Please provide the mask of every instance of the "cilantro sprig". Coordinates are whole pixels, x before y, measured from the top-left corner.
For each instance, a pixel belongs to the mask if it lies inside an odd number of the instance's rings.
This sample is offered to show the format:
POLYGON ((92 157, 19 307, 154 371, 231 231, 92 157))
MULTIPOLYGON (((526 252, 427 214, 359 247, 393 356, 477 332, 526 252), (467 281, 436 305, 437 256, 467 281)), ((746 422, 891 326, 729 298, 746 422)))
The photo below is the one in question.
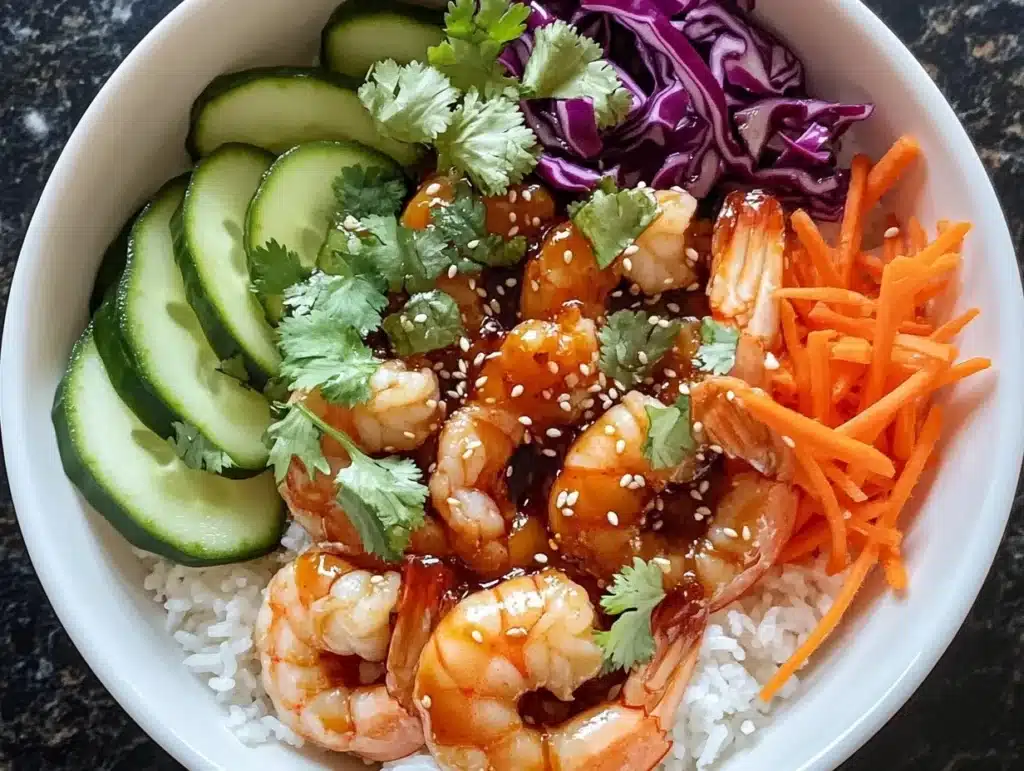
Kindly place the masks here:
POLYGON ((465 333, 458 304, 451 296, 439 290, 434 290, 413 295, 400 312, 389 315, 382 323, 396 354, 403 357, 445 348, 455 344, 465 333))
POLYGON ((293 456, 301 459, 311 475, 316 471, 329 474, 329 466, 320 447, 320 437, 324 434, 331 436, 343 446, 350 458, 351 463, 336 475, 337 501, 355 527, 366 550, 388 561, 397 561, 405 550, 412 532, 422 526, 425 516, 425 506, 428 490, 422 482, 422 473, 412 460, 395 457, 374 459, 364 454, 347 434, 327 424, 300 402, 290 406, 286 415, 267 430, 272 443, 270 455, 278 481, 283 479, 293 456))
POLYGON ((650 376, 659 360, 672 348, 682 323, 672 319, 663 326, 660 320, 641 311, 635 312, 623 310, 613 314, 608 318, 608 322, 599 332, 600 349, 599 366, 604 374, 629 388, 650 376))
POLYGON ((658 215, 658 204, 652 192, 646 188, 618 190, 610 180, 596 189, 587 201, 570 206, 571 219, 592 245, 598 265, 602 268, 607 267, 627 248, 634 243, 636 239, 658 215))
POLYGON ((612 66, 602 58, 603 52, 598 42, 579 34, 570 24, 560 20, 535 30, 533 50, 524 70, 522 82, 525 92, 532 98, 548 98, 561 99, 586 98, 593 102, 598 128, 605 128, 624 121, 632 106, 632 96, 619 80, 612 66))
POLYGON ((344 167, 332 183, 339 214, 341 219, 349 217, 359 220, 369 215, 387 216, 397 214, 400 210, 407 191, 406 183, 400 172, 380 166, 365 166, 357 164, 344 167))
POLYGON ((595 640, 604 652, 604 671, 620 669, 628 671, 637 665, 649 662, 655 652, 655 643, 651 623, 652 612, 665 597, 662 570, 655 564, 635 557, 632 566, 627 566, 614 576, 613 583, 599 603, 609 614, 619 616, 609 630, 596 633, 595 640))
POLYGON ((729 373, 735 364, 737 348, 740 336, 739 331, 718 323, 709 317, 705 317, 701 324, 701 345, 698 349, 693 359, 693 363, 699 370, 716 375, 725 375, 729 373))
POLYGON ((379 328, 382 320, 382 312, 388 301, 379 281, 365 275, 345 276, 333 276, 317 271, 303 282, 294 285, 285 290, 283 302, 285 307, 290 309, 294 317, 307 315, 315 311, 319 311, 341 323, 355 329, 364 335, 379 328))
POLYGON ((508 267, 519 263, 525 255, 528 243, 523 235, 508 239, 496 234, 489 234, 486 227, 486 208, 482 200, 472 192, 468 184, 464 182, 457 185, 455 198, 449 205, 431 208, 431 224, 449 243, 457 256, 456 260, 461 272, 466 272, 471 268, 463 263, 467 261, 480 265, 508 267))
POLYGON ((208 471, 214 473, 219 473, 234 466, 233 460, 227 454, 209 442, 195 425, 176 421, 171 424, 176 436, 166 439, 178 456, 189 468, 208 471))
POLYGON ((642 450, 644 456, 654 469, 674 468, 680 465, 686 457, 696 446, 692 432, 691 417, 691 404, 689 395, 681 393, 674 405, 667 407, 644 407, 649 424, 642 450))
POLYGON ((363 104, 390 136, 398 141, 430 143, 449 125, 453 105, 460 95, 443 72, 415 61, 402 66, 390 58, 373 64, 365 82, 359 89, 358 94, 363 104))
POLYGON ((281 316, 281 295, 289 287, 304 280, 311 272, 302 264, 298 254, 272 239, 265 244, 249 250, 247 255, 251 289, 257 296, 271 319, 275 320, 281 316))

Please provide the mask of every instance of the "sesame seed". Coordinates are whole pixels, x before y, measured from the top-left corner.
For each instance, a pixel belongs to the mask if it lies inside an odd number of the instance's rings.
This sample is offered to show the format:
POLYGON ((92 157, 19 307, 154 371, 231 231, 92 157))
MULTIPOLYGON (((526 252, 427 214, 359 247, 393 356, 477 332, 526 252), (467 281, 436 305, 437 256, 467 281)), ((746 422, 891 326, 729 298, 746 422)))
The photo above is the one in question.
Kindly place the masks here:
POLYGON ((517 216, 515 212, 509 212, 508 217, 508 218, 511 223, 515 223, 517 220, 517 216))
POLYGON ((569 401, 564 401, 559 403, 559 405, 562 410, 566 412, 572 412, 572 407, 569 401))
POLYGON ((540 553, 536 553, 534 556, 534 560, 540 564, 546 564, 549 558, 546 554, 540 553))
POLYGON ((517 280, 515 277, 506 279, 505 284, 509 288, 514 288, 517 284, 517 280))
POLYGON ((451 265, 447 271, 447 275, 449 279, 453 279, 456 277, 458 270, 455 265, 451 265))
POLYGON ((616 441, 615 449, 617 454, 623 454, 626 448, 626 443, 624 439, 620 439, 616 441))
POLYGON ((569 508, 563 508, 561 512, 564 517, 571 518, 574 514, 573 509, 569 508))
POLYGON ((619 483, 620 488, 625 488, 631 483, 632 479, 632 475, 627 473, 622 476, 619 483))
POLYGON ((539 291, 540 287, 539 282, 535 280, 531 280, 530 284, 532 291, 536 292, 539 291))
POLYGON ((897 227, 889 227, 884 233, 884 237, 887 239, 892 239, 898 237, 900 234, 900 229, 897 227))
POLYGON ((568 493, 564 490, 561 490, 556 498, 556 508, 562 508, 565 504, 568 493))
POLYGON ((687 291, 694 291, 699 290, 700 286, 699 282, 694 282, 687 286, 687 291))
POLYGON ((416 435, 411 431, 404 431, 403 434, 404 437, 410 439, 415 439, 416 435))
POLYGON ((460 359, 458 363, 458 367, 460 372, 464 374, 468 371, 468 366, 465 360, 460 359))
POLYGON ((447 390, 446 395, 453 399, 457 399, 460 398, 460 394, 457 391, 453 390, 447 390))
POLYGON ((745 541, 749 541, 751 538, 751 532, 749 526, 744 525, 741 532, 742 538, 745 541))
MULTIPOLYGON (((523 637, 528 634, 526 629, 521 627, 511 627, 506 632, 506 636, 513 637, 523 637)), ((526 194, 524 191, 524 198, 526 194)))
POLYGON ((649 358, 645 351, 642 350, 638 352, 638 359, 641 364, 645 365, 649 363, 649 358))
POLYGON ((726 397, 728 401, 733 401, 735 398, 735 394, 732 390, 728 390, 726 394, 726 397))
POLYGON ((648 318, 648 323, 653 326, 657 324, 660 319, 660 317, 656 315, 653 315, 648 318))
POLYGON ((454 506, 456 507, 461 505, 459 500, 453 497, 447 497, 446 501, 450 506, 454 506))
POLYGON ((706 506, 699 506, 696 510, 696 514, 703 516, 710 516, 712 512, 710 508, 706 506))
POLYGON ((710 481, 704 480, 699 483, 698 489, 701 494, 705 494, 708 490, 710 486, 710 481))
POLYGON ((690 490, 690 495, 694 500, 699 501, 703 500, 701 493, 695 489, 690 490))
POLYGON ((737 531, 730 527, 725 527, 722 531, 726 536, 731 538, 735 538, 739 537, 737 531))
POLYGON ((441 185, 435 182, 427 186, 424 191, 426 195, 432 196, 437 194, 441 189, 441 185))
POLYGON ((614 511, 608 511, 606 516, 608 521, 613 527, 617 527, 619 523, 619 519, 618 514, 614 511))
POLYGON ((415 316, 413 320, 416 324, 417 323, 421 324, 426 322, 428 317, 426 313, 420 313, 415 316))
POLYGON ((475 249, 480 244, 480 240, 478 239, 473 239, 467 243, 467 248, 471 249, 475 249))
POLYGON ((566 504, 571 507, 575 505, 578 502, 580 495, 579 491, 573 489, 568 495, 566 499, 566 504))
POLYGON ((658 325, 661 328, 667 328, 670 326, 670 322, 666 319, 663 319, 659 320, 658 325))
POLYGON ((459 342, 459 346, 464 352, 468 352, 470 350, 471 344, 468 338, 462 337, 459 342))
POLYGON ((479 388, 483 386, 487 382, 488 378, 487 376, 478 377, 474 383, 474 387, 479 388))
POLYGON ((485 359, 485 355, 483 352, 479 352, 474 358, 473 362, 473 366, 477 366, 478 367, 482 364, 485 359))
POLYGON ((485 289, 481 287, 478 287, 475 291, 478 297, 482 298, 486 298, 487 297, 487 293, 485 289))
POLYGON ((666 377, 673 378, 677 377, 677 374, 675 370, 668 368, 664 369, 664 374, 666 377))
POLYGON ((518 418, 519 423, 525 426, 531 426, 533 422, 528 416, 524 415, 518 418))
POLYGON ((609 436, 613 436, 616 432, 616 428, 612 425, 606 425, 604 428, 604 433, 609 436))
POLYGON ((479 644, 483 642, 483 637, 482 633, 478 630, 474 629, 471 633, 472 639, 479 644))
POLYGON ((689 395, 690 391, 690 387, 688 383, 679 383, 679 389, 680 393, 689 395))
POLYGON ((508 237, 511 238, 515 237, 519 231, 519 226, 514 226, 510 228, 507 234, 508 237))
POLYGON ((521 396, 524 392, 524 386, 517 384, 511 390, 511 396, 514 398, 521 396))
POLYGON ((554 449, 546 448, 541 451, 543 456, 553 458, 557 457, 557 453, 554 449))
POLYGON ((618 398, 618 393, 616 389, 611 387, 608 391, 608 397, 613 400, 618 398))
POLYGON ((562 432, 556 428, 550 428, 546 430, 546 435, 551 438, 558 438, 562 436, 562 432))
POLYGON ((685 251, 685 256, 691 260, 689 261, 697 261, 699 258, 699 253, 692 247, 687 247, 685 251))
POLYGON ((523 200, 529 202, 532 198, 531 190, 527 189, 522 191, 522 196, 523 200))
POLYGON ((540 217, 536 216, 534 216, 531 221, 531 224, 535 227, 539 227, 541 223, 541 221, 540 217))
POLYGON ((724 452, 722 446, 715 444, 711 444, 709 447, 710 450, 715 453, 720 455, 724 452))
POLYGON ((557 363, 553 361, 549 361, 547 366, 550 373, 552 374, 556 374, 560 371, 557 363))
POLYGON ((676 313, 677 314, 681 312, 681 308, 678 304, 673 302, 666 305, 667 309, 672 313, 676 313))
POLYGON ((795 448, 795 441, 790 437, 786 435, 782 435, 782 440, 787 446, 791 448, 795 448))
POLYGON ((517 190, 513 189, 508 192, 508 199, 510 203, 515 203, 517 199, 517 190))
POLYGON ((574 256, 572 251, 567 249, 563 253, 563 260, 565 264, 570 264, 572 261, 574 256))
POLYGON ((421 703, 424 709, 430 709, 432 702, 430 695, 424 695, 421 699, 421 703))
POLYGON ((492 299, 489 304, 492 309, 495 313, 499 313, 501 309, 500 304, 497 299, 492 299))
POLYGON ((640 251, 640 247, 635 244, 631 244, 624 249, 623 254, 628 257, 634 255, 640 251))
POLYGON ((470 448, 465 450, 462 455, 462 459, 467 460, 471 458, 474 452, 474 448, 470 448))
POLYGON ((633 264, 631 260, 627 257, 623 259, 623 267, 627 272, 631 272, 633 268, 633 264))
POLYGON ((777 358, 769 351, 765 356, 764 363, 765 370, 774 371, 780 369, 780 364, 777 358))

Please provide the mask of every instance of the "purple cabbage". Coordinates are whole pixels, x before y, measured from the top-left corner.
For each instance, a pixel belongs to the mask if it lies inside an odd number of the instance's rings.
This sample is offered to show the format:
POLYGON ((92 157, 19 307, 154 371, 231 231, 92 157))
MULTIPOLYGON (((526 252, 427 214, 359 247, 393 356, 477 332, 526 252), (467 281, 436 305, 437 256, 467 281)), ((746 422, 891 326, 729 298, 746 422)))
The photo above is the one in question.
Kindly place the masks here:
POLYGON ((802 63, 790 49, 747 17, 752 0, 554 0, 546 5, 533 1, 527 34, 506 49, 501 59, 512 74, 520 75, 532 48, 531 31, 562 17, 602 45, 606 56, 633 97, 633 109, 620 125, 599 132, 589 100, 526 100, 522 104, 528 122, 544 148, 537 172, 556 188, 578 193, 590 191, 603 176, 613 176, 620 185, 631 187, 642 181, 659 188, 681 185, 700 198, 717 186, 759 186, 823 219, 836 219, 841 214, 848 185, 848 172, 838 167, 836 155, 839 138, 855 123, 871 115, 871 105, 844 105, 813 99, 807 94, 802 63))

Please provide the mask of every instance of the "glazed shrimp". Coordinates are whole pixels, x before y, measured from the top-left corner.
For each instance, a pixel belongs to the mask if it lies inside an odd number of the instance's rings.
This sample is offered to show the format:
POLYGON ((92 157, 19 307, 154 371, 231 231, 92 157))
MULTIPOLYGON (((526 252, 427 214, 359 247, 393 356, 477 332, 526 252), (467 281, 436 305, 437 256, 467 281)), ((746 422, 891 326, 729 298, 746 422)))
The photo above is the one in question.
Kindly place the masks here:
POLYGON ((429 748, 442 769, 474 771, 576 771, 644 771, 655 768, 671 747, 670 733, 674 715, 694 666, 707 613, 698 591, 676 591, 660 604, 652 619, 657 648, 653 660, 630 675, 620 695, 553 727, 529 727, 518 712, 518 701, 524 694, 544 688, 563 701, 571 701, 575 690, 599 673, 603 655, 593 639, 595 612, 585 590, 558 571, 550 570, 513 580, 469 596, 441 621, 421 656, 414 694, 429 748))
POLYGON ((660 214, 636 239, 634 245, 626 250, 621 261, 623 275, 637 285, 646 295, 655 295, 672 289, 697 288, 699 252, 694 247, 695 240, 691 232, 697 207, 697 200, 687 192, 680 190, 659 190, 654 193, 659 205, 660 214))
MULTIPOLYGON (((435 373, 429 369, 409 370, 402 361, 386 361, 370 379, 371 396, 368 401, 350 408, 328 403, 315 391, 300 397, 305 405, 329 424, 344 431, 367 453, 409 451, 417 448, 439 429, 445 415, 435 373)), ((323 452, 331 467, 330 475, 316 474, 312 480, 300 460, 293 459, 286 477, 279 489, 293 516, 315 540, 346 544, 356 553, 362 552, 358 534, 336 501, 335 479, 339 471, 349 465, 348 455, 338 442, 326 435, 321 441, 323 452)), ((438 547, 438 532, 429 520, 425 530, 413 536, 414 553, 423 553, 416 548, 431 549, 438 547)))
POLYGON ((476 381, 471 400, 448 419, 440 435, 436 468, 430 480, 431 499, 435 508, 448 527, 455 552, 471 567, 486 574, 499 574, 508 568, 511 553, 508 539, 516 514, 516 504, 509 496, 506 473, 511 456, 531 432, 543 432, 554 426, 571 424, 589 402, 588 388, 595 382, 598 345, 594 323, 571 308, 555 321, 532 320, 521 323, 506 337, 496 357, 487 361, 476 381))
POLYGON ((389 694, 384 684, 365 684, 360 682, 367 674, 380 676, 391 636, 391 616, 397 604, 401 580, 399 573, 360 570, 334 553, 311 549, 280 570, 272 579, 257 619, 255 641, 261 657, 263 684, 281 720, 299 735, 330 750, 355 753, 369 760, 397 759, 416 751, 424 743, 420 722, 389 694))
POLYGON ((688 456, 678 468, 654 470, 642 452, 650 421, 645 408, 663 406, 659 401, 632 391, 575 440, 566 457, 564 466, 551 491, 548 508, 549 524, 562 554, 595 576, 606 580, 635 557, 658 560, 668 586, 683 582, 690 571, 695 572, 714 609, 723 605, 726 598, 738 596, 733 583, 742 579, 746 588, 774 562, 791 529, 798 496, 789 484, 752 473, 733 475, 716 506, 712 528, 706 536, 695 538, 674 538, 646 526, 650 504, 669 482, 690 481, 697 470, 696 455, 688 456), (727 538, 727 549, 720 543, 727 538))
POLYGON ((707 289, 713 318, 718 322, 733 326, 760 341, 767 350, 772 350, 778 341, 780 322, 779 302, 774 296, 775 291, 782 288, 786 245, 785 219, 781 203, 762 191, 756 190, 747 193, 735 192, 728 196, 715 223, 712 244, 712 267, 707 289))

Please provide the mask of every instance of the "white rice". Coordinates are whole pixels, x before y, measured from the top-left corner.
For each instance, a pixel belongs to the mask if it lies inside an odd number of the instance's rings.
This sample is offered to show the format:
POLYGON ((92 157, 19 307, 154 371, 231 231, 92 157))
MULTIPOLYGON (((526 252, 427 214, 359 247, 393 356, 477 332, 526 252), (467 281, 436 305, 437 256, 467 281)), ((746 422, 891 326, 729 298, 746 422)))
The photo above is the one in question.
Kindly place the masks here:
MULTIPOLYGON (((756 743, 758 729, 769 721, 771 709, 757 698, 761 687, 804 640, 830 605, 842 582, 842 576, 828 577, 820 567, 789 566, 769 572, 753 593, 711 617, 698 664, 673 730, 674 748, 661 767, 667 771, 687 771, 713 768, 717 762, 756 743)), ((167 611, 166 628, 183 649, 185 666, 206 682, 225 711, 226 724, 242 742, 251 745, 277 740, 301 747, 303 740, 277 720, 261 684, 259 658, 253 643, 254 625, 265 587, 278 568, 308 546, 306 534, 294 523, 282 539, 282 550, 265 558, 244 564, 202 569, 184 568, 144 552, 137 553, 151 567, 143 585, 167 611)), ((437 767, 426 754, 384 764, 390 771, 435 771, 437 767)), ((789 698, 800 688, 796 676, 782 688, 778 698, 789 698)))

